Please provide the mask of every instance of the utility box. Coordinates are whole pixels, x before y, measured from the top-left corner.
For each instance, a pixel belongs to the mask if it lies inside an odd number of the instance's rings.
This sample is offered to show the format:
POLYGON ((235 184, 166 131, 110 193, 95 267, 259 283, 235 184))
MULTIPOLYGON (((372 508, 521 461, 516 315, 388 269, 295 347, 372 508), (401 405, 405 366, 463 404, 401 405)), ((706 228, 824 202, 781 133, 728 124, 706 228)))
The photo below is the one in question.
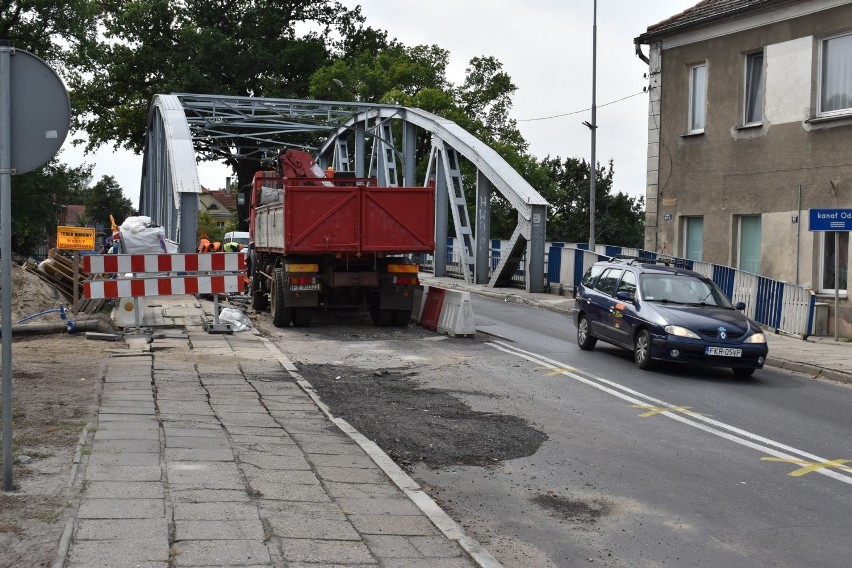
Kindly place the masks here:
POLYGON ((828 303, 820 302, 816 302, 814 306, 814 310, 812 326, 812 335, 817 336, 828 336, 829 305, 828 303))

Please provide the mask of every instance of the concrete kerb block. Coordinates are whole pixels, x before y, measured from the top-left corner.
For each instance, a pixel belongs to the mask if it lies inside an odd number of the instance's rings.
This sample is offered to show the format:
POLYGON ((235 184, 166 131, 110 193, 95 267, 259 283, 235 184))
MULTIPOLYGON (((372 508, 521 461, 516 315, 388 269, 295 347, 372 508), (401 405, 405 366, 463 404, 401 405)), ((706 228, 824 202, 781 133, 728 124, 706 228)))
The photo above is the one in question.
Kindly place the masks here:
POLYGON ((437 327, 438 333, 445 333, 451 336, 463 336, 470 337, 474 336, 476 331, 474 318, 470 296, 470 292, 464 292, 453 290, 446 290, 444 301, 437 327))

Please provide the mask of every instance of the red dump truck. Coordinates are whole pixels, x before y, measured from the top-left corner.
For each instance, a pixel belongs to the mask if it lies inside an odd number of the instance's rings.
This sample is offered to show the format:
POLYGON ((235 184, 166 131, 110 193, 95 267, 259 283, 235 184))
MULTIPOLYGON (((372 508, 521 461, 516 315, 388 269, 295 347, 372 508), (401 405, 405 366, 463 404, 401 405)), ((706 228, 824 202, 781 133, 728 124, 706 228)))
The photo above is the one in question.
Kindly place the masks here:
POLYGON ((280 153, 277 163, 278 171, 259 171, 254 175, 250 213, 250 253, 252 306, 259 311, 270 307, 274 325, 309 326, 314 310, 333 308, 367 308, 375 326, 406 326, 411 318, 414 288, 418 285, 418 266, 409 258, 413 254, 434 252, 434 187, 377 187, 376 178, 354 178, 350 172, 323 171, 308 153, 291 149, 280 153))

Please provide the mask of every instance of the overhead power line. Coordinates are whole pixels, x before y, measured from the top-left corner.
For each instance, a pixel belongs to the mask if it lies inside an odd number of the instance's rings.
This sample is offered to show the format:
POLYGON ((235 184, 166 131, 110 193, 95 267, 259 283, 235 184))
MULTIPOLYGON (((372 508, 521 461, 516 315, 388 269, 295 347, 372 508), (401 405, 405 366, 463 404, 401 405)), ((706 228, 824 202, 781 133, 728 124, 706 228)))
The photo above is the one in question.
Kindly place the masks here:
MULTIPOLYGON (((516 119, 517 122, 537 121, 563 117, 590 111, 591 107, 588 108, 571 112, 554 115, 543 117, 524 119, 516 119)), ((639 95, 645 94, 644 90, 639 92, 635 93, 616 100, 605 103, 597 106, 599 108, 620 102, 639 95)))

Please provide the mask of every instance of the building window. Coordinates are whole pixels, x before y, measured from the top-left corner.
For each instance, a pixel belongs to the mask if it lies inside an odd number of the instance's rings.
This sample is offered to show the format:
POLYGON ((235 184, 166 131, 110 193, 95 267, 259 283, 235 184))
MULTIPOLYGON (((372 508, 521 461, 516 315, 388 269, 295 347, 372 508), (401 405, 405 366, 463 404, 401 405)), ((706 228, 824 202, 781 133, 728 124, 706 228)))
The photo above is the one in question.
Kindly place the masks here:
POLYGON ((685 258, 696 261, 702 261, 703 257, 703 217, 684 217, 684 230, 685 238, 683 252, 685 258))
POLYGON ((745 81, 744 124, 749 125, 762 123, 762 116, 764 93, 764 77, 763 66, 764 56, 761 52, 746 55, 745 66, 745 81))
POLYGON ((738 269, 755 274, 760 274, 761 252, 761 216, 757 215, 755 216, 741 216, 739 219, 738 269))
POLYGON ((690 71, 689 130, 690 133, 699 133, 704 131, 705 121, 706 97, 707 78, 706 73, 706 64, 700 64, 692 67, 690 71))
POLYGON ((820 55, 820 81, 819 114, 840 114, 852 111, 852 33, 822 40, 820 55))
MULTIPOLYGON (((835 232, 824 232, 821 260, 820 281, 820 292, 827 293, 833 293, 835 288, 835 232)), ((839 292, 846 292, 847 288, 848 258, 849 238, 849 232, 839 232, 839 292)))

